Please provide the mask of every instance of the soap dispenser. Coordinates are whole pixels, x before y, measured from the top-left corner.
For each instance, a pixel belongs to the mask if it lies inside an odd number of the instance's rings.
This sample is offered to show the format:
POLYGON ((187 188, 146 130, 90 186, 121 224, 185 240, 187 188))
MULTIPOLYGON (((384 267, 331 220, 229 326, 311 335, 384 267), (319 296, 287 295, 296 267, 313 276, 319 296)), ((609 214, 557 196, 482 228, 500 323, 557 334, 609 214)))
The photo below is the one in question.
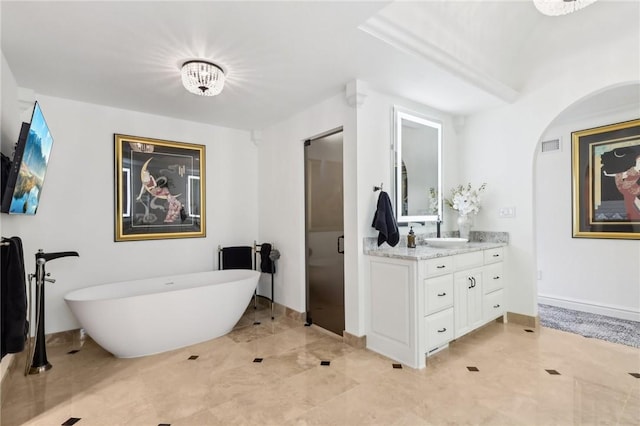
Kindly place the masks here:
POLYGON ((410 248, 416 248, 416 239, 415 234, 411 225, 407 238, 407 247, 410 248))

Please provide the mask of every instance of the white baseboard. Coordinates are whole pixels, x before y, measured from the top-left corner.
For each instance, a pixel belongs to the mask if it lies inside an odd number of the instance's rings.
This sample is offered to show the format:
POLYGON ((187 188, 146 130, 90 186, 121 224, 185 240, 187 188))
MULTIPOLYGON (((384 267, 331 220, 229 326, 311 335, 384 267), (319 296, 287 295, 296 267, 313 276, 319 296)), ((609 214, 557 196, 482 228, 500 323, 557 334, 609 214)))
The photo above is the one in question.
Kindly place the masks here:
POLYGON ((636 321, 640 322, 640 312, 621 307, 594 303, 576 299, 562 298, 546 295, 538 294, 538 303, 568 309, 613 317, 626 320, 636 321))

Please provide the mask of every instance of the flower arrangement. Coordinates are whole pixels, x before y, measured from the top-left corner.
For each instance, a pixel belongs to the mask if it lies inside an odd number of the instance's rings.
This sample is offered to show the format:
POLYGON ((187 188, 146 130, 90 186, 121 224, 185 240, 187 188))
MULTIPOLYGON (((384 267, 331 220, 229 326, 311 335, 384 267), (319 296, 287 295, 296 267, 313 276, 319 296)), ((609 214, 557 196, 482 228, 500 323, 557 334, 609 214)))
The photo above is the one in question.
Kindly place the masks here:
POLYGON ((438 192, 434 187, 430 187, 429 190, 428 200, 429 202, 429 213, 436 215, 438 214, 438 192))
POLYGON ((462 215, 467 215, 471 213, 476 214, 478 213, 480 205, 480 196, 486 187, 486 183, 483 183, 477 190, 473 190, 470 182, 466 187, 459 185, 451 190, 451 198, 445 200, 446 204, 452 209, 457 211, 462 215))

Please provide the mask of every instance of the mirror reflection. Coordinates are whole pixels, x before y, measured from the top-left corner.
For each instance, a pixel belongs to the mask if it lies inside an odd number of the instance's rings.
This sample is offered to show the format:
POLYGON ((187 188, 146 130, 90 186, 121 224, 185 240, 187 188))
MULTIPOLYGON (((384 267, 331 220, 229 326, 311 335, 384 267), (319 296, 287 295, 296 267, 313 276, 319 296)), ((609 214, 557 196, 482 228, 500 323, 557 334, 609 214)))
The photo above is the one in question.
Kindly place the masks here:
POLYGON ((441 186, 441 152, 442 124, 438 122, 408 111, 395 108, 395 154, 394 158, 396 218, 399 223, 436 221, 442 217, 441 186))

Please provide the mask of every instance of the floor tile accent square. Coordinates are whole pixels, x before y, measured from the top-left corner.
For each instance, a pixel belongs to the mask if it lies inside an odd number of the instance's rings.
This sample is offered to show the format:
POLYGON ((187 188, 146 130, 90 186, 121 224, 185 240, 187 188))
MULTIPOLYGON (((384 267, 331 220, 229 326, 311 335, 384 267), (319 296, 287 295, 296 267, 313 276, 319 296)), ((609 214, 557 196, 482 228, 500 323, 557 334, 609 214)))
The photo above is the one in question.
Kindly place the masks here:
POLYGON ((199 356, 197 355, 192 355, 187 359, 190 360, 194 360, 198 359, 199 356))
POLYGON ((254 358, 253 362, 256 363, 261 363, 263 360, 263 358, 254 358))
POLYGON ((628 373, 632 376, 636 378, 640 378, 640 373, 628 373))
POLYGON ((254 321, 253 325, 259 325, 262 323, 259 321, 254 321))
POLYGON ((320 365, 325 366, 330 366, 330 361, 321 361, 320 365))
POLYGON ((525 329, 524 331, 529 333, 533 333, 535 331, 531 329, 525 329))
POLYGON ((560 374, 557 370, 549 369, 544 370, 547 372, 551 375, 560 375, 560 374))
POLYGON ((77 418, 71 417, 63 423, 62 422, 61 426, 70 426, 75 424, 81 420, 81 418, 77 418))
POLYGON ((66 353, 71 355, 79 352, 80 351, 76 349, 74 350, 69 351, 66 353))
POLYGON ((480 370, 477 367, 473 366, 469 366, 466 368, 470 371, 474 372, 478 372, 480 370))
POLYGON ((403 368, 401 364, 395 363, 393 363, 392 366, 394 369, 401 369, 403 368))

